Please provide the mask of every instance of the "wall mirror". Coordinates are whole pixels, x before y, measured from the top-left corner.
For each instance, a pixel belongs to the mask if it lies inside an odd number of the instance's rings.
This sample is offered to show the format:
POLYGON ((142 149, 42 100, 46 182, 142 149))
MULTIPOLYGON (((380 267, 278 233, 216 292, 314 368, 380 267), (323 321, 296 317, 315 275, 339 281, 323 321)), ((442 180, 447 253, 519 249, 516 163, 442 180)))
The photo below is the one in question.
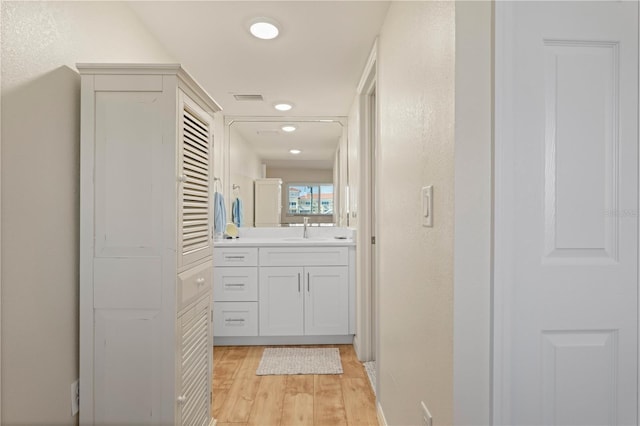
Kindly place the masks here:
POLYGON ((313 224, 331 225, 340 221, 341 201, 346 185, 346 166, 339 155, 341 142, 347 138, 346 117, 283 118, 279 117, 225 117, 225 189, 229 203, 228 209, 231 214, 231 206, 236 198, 242 199, 242 227, 254 226, 254 183, 257 178, 278 178, 282 180, 280 226, 293 226, 301 223, 306 215, 313 224))

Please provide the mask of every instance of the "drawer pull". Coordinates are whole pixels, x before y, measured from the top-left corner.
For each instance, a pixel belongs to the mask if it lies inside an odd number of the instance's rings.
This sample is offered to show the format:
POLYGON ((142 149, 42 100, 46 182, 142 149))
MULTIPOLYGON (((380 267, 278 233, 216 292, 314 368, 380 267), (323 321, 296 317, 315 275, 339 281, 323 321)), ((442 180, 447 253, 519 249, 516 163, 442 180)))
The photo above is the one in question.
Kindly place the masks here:
POLYGON ((246 285, 243 283, 229 283, 225 284, 225 287, 243 287, 246 285))
POLYGON ((181 405, 185 403, 187 398, 183 395, 182 395, 177 398, 177 402, 181 405))
POLYGON ((225 319, 225 321, 230 322, 244 322, 245 320, 246 319, 238 318, 239 319, 233 318, 229 318, 225 319))
POLYGON ((237 319, 229 318, 225 319, 226 326, 244 326, 245 320, 246 319, 237 319))
POLYGON ((204 284, 205 283, 205 279, 201 277, 197 279, 196 280, 196 284, 199 286, 204 284))
POLYGON ((301 276, 299 272, 298 274, 298 290, 299 294, 301 290, 301 276))
POLYGON ((225 259, 233 260, 235 259, 239 259, 241 260, 245 258, 245 256, 225 256, 225 259))
POLYGON ((310 273, 307 273, 307 283, 308 291, 310 294, 310 273))

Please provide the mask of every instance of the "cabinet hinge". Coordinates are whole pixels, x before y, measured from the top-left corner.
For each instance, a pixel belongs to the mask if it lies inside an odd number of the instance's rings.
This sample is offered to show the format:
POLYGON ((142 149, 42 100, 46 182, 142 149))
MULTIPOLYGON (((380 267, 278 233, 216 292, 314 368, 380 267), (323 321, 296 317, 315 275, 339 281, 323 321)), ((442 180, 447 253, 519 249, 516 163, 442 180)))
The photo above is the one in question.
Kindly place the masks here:
POLYGON ((371 238, 371 244, 376 244, 376 238, 377 237, 373 236, 371 238))

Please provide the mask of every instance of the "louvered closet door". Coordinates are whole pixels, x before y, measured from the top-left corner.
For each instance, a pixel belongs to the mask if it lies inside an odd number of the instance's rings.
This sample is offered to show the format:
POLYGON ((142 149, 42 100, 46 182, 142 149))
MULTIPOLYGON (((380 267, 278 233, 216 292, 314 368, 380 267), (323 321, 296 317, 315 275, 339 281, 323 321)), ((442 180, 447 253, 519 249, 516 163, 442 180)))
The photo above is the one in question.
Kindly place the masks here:
POLYGON ((210 292, 181 315, 178 320, 181 337, 180 391, 178 400, 179 420, 178 424, 185 426, 207 426, 210 422, 210 409, 211 397, 209 384, 211 379, 211 371, 209 362, 211 358, 209 340, 210 292))
POLYGON ((212 225, 211 221, 212 211, 210 175, 212 160, 212 118, 189 98, 181 92, 180 101, 179 135, 180 149, 179 163, 180 172, 179 199, 181 208, 179 213, 180 227, 179 239, 180 259, 180 266, 188 265, 212 254, 212 225))

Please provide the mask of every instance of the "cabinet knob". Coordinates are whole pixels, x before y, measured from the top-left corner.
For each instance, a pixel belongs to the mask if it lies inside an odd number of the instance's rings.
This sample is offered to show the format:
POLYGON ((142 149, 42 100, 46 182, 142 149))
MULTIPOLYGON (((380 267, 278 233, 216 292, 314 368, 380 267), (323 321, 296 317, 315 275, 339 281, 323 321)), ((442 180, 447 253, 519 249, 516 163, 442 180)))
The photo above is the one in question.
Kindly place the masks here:
POLYGON ((201 277, 197 279, 196 280, 196 284, 199 285, 203 285, 205 283, 205 279, 201 277))
POLYGON ((186 401, 186 397, 183 395, 182 395, 178 397, 177 400, 179 404, 184 404, 186 401))
POLYGON ((178 181, 183 183, 186 182, 187 178, 186 175, 179 175, 178 177, 178 181))

